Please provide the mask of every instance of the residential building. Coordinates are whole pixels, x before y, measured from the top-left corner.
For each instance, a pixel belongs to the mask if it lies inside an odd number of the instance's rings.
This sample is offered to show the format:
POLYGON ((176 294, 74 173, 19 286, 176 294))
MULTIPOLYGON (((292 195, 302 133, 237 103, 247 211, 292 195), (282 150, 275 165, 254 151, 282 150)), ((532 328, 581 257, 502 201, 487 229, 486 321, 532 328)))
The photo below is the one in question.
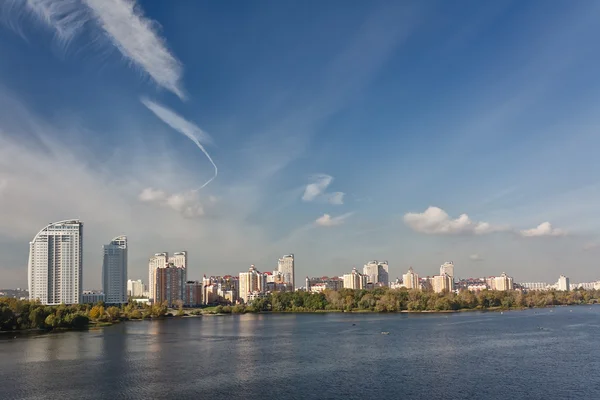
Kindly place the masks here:
POLYGON ((171 263, 164 267, 157 268, 155 272, 155 287, 156 285, 154 303, 167 303, 167 305, 172 306, 176 305, 179 300, 183 301, 185 288, 185 268, 176 266, 171 263))
POLYGON ((453 282, 451 277, 447 273, 442 275, 434 276, 432 280, 432 287, 435 293, 441 293, 447 291, 453 291, 453 282))
POLYGON ((562 291, 569 291, 570 287, 569 282, 569 278, 561 274, 557 283, 557 290, 562 291))
POLYGON ((260 286, 263 282, 266 288, 266 276, 257 270, 254 265, 251 265, 248 272, 243 272, 239 273, 239 297, 244 303, 248 303, 249 299, 249 295, 254 292, 261 292, 260 286))
POLYGON ((82 251, 83 247, 83 223, 78 220, 64 220, 48 225, 38 232, 30 243, 30 249, 28 265, 29 300, 39 300, 43 305, 76 304, 81 303, 83 271, 82 251))
POLYGON ((525 283, 520 283, 520 284, 524 289, 532 291, 545 291, 550 289, 550 285, 548 283, 542 282, 529 282, 525 283))
POLYGON ((374 285, 385 286, 389 286, 389 266, 387 261, 380 262, 376 260, 370 261, 364 265, 363 270, 363 275, 367 276, 367 282, 374 285))
POLYGON ((488 281, 488 285, 491 290, 506 291, 514 289, 513 282, 513 278, 508 276, 507 274, 503 272, 500 277, 491 277, 488 281))
POLYGON ((99 302, 105 302, 105 294, 99 291, 83 291, 82 294, 82 298, 81 303, 84 304, 95 304, 99 302))
POLYGON ((452 280, 454 280, 454 266, 453 262, 446 262, 440 266, 440 276, 442 276, 445 274, 451 277, 452 280))
POLYGON ((413 268, 409 267, 407 274, 403 274, 403 282, 404 286, 408 289, 420 289, 419 278, 418 274, 414 273, 413 268))
POLYGON ((189 306, 198 306, 202 304, 202 295, 203 289, 202 282, 196 281, 187 281, 185 284, 184 297, 183 302, 184 300, 184 305, 189 306))
POLYGON ((295 268, 294 253, 289 255, 285 255, 278 260, 278 271, 283 275, 284 279, 284 283, 289 283, 294 291, 295 289, 295 268))
POLYGON ((366 289, 369 277, 365 275, 358 272, 356 268, 354 268, 350 274, 343 274, 343 287, 350 289, 366 289))
POLYGON ((173 255, 168 258, 168 263, 178 267, 183 268, 183 272, 185 276, 185 280, 187 281, 187 268, 188 266, 187 251, 180 251, 182 252, 177 252, 173 253, 173 255))
POLYGON ((133 297, 142 297, 144 296, 146 292, 146 288, 142 281, 143 280, 128 280, 127 283, 127 288, 128 296, 133 297))
POLYGON ((103 261, 102 268, 104 301, 109 304, 124 304, 128 302, 127 285, 128 251, 126 236, 117 236, 109 244, 103 246, 103 261))
POLYGON ((324 289, 328 289, 337 291, 344 287, 344 281, 343 277, 330 277, 325 276, 321 277, 313 277, 311 278, 307 277, 306 284, 306 290, 309 291, 313 286, 318 285, 324 289))
POLYGON ((162 253, 157 253, 149 259, 149 281, 148 287, 150 301, 156 300, 156 284, 155 279, 156 273, 156 269, 160 267, 165 267, 168 263, 168 253, 164 252, 162 253))

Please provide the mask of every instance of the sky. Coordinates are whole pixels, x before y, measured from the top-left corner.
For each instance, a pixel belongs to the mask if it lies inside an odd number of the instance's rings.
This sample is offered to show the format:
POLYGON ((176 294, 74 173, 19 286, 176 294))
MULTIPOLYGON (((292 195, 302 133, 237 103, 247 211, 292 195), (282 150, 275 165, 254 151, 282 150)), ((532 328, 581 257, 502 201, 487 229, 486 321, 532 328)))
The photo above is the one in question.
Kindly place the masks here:
POLYGON ((576 282, 600 280, 600 219, 595 217, 600 201, 600 112, 599 2, 556 1, 326 1, 256 1, 4 0, 0 6, 0 288, 26 287, 29 241, 50 222, 74 218, 84 221, 84 289, 100 288, 102 246, 123 233, 129 240, 129 278, 147 280, 148 257, 157 252, 189 251, 189 278, 239 273, 254 263, 260 271, 272 271, 281 255, 295 253, 297 281, 304 276, 340 275, 371 260, 389 260, 391 278, 402 275, 411 265, 420 276, 435 275, 444 261, 453 261, 458 278, 510 274, 518 282, 555 282, 562 273, 576 282))

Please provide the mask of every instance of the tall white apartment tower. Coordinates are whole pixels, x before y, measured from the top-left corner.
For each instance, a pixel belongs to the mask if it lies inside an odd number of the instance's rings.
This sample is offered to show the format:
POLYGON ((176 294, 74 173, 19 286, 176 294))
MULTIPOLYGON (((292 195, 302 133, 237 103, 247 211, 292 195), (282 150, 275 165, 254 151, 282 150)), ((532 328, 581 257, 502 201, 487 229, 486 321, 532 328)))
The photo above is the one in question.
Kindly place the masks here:
POLYGON ((109 304, 124 304, 128 302, 127 283, 128 251, 127 244, 127 236, 117 236, 109 244, 103 246, 103 265, 102 269, 103 281, 103 290, 105 297, 105 302, 109 304))
POLYGON ((182 251, 180 252, 175 252, 172 256, 168 258, 168 263, 173 265, 177 267, 183 268, 184 280, 184 282, 187 281, 187 268, 188 264, 187 255, 187 251, 182 251))
POLYGON ((149 294, 149 298, 152 302, 156 297, 156 269, 160 267, 165 267, 168 262, 168 253, 165 252, 161 253, 157 253, 149 259, 149 284, 148 288, 149 294))
POLYGON ((453 262, 446 262, 440 266, 440 276, 442 276, 445 274, 449 276, 453 279, 454 279, 454 266, 453 262))
POLYGON ((81 303, 82 287, 82 273, 83 223, 78 220, 66 220, 50 224, 37 233, 30 243, 30 250, 28 264, 28 276, 29 296, 30 300, 39 300, 43 305, 76 304, 81 303))
POLYGON ((292 285, 292 290, 295 290, 295 275, 294 254, 285 255, 278 260, 278 271, 282 274, 284 278, 284 282, 292 285))

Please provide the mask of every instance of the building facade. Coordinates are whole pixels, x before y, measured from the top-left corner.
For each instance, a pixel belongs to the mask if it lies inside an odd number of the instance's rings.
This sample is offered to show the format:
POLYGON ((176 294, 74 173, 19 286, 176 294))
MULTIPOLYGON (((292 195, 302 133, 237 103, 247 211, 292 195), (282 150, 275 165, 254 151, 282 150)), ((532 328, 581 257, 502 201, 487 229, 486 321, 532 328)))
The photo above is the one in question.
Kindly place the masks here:
POLYGON ((352 289, 366 289, 369 277, 365 275, 358 272, 354 267, 350 274, 343 274, 343 288, 352 289))
POLYGON ((82 298, 81 303, 84 304, 95 304, 99 302, 105 302, 105 297, 104 293, 95 291, 83 291, 82 294, 82 298))
POLYGON ((127 283, 128 253, 127 236, 117 236, 109 244, 103 246, 103 264, 102 268, 104 301, 109 304, 124 304, 128 302, 127 283))
POLYGON ((239 275, 239 297, 244 303, 248 303, 250 294, 261 291, 260 286, 262 282, 266 288, 266 275, 262 274, 256 269, 254 265, 251 265, 248 272, 241 272, 239 275))
POLYGON ((514 288, 513 278, 509 276, 504 272, 498 277, 492 277, 487 280, 487 284, 490 290, 504 291, 513 290, 514 288))
POLYGON ((403 275, 403 282, 404 286, 408 289, 420 289, 419 278, 418 274, 414 273, 413 268, 409 266, 409 269, 407 273, 403 275))
POLYGON ((278 260, 278 272, 283 275, 284 282, 292 286, 292 290, 295 290, 295 266, 294 253, 289 255, 285 255, 278 260))
POLYGON ((454 280, 455 275, 454 274, 454 266, 453 262, 446 262, 440 266, 440 276, 442 276, 445 274, 449 276, 454 280))
POLYGON ((434 292, 440 293, 453 290, 453 281, 451 277, 446 274, 434 276, 432 280, 432 287, 434 292))
POLYGON ((83 223, 78 220, 66 220, 50 224, 37 233, 30 243, 30 248, 28 264, 28 276, 29 296, 30 300, 38 300, 44 305, 77 304, 81 302, 82 291, 83 265, 82 255, 83 245, 83 223))
POLYGON ((202 304, 202 295, 203 289, 202 282, 196 281, 186 281, 185 283, 184 300, 184 305, 189 306, 198 306, 202 304))
POLYGON ((569 291, 570 289, 569 278, 561 274, 557 283, 557 290, 562 291, 569 291))
POLYGON ((380 262, 376 260, 370 261, 363 266, 363 273, 367 278, 367 283, 370 283, 374 286, 378 285, 381 286, 389 286, 389 266, 387 261, 380 262))
POLYGON ((127 283, 127 290, 128 296, 133 297, 143 297, 146 291, 145 285, 143 284, 142 280, 128 280, 127 283))
POLYGON ((156 299, 156 284, 155 280, 156 272, 157 268, 164 267, 168 264, 168 253, 164 252, 162 253, 157 253, 149 259, 149 276, 148 285, 149 299, 152 301, 156 299))
POLYGON ((155 272, 155 286, 156 286, 154 302, 157 303, 162 303, 166 302, 168 306, 174 306, 179 300, 183 301, 185 288, 185 268, 174 266, 172 263, 164 267, 157 268, 155 272))

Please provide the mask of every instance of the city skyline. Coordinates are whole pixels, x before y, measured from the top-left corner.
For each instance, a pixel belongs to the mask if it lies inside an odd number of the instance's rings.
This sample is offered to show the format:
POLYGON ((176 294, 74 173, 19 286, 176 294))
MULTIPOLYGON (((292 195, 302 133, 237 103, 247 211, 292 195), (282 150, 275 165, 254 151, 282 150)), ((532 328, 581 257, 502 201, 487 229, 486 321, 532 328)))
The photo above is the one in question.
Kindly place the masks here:
POLYGON ((0 10, 0 275, 5 286, 26 286, 28 242, 46 222, 76 217, 86 222, 84 287, 101 287, 101 246, 123 231, 129 236, 128 268, 131 276, 147 279, 147 257, 160 249, 189 249, 191 270, 215 275, 254 263, 261 270, 274 270, 273 261, 291 251, 298 257, 297 276, 342 274, 373 259, 386 259, 403 273, 410 264, 421 272, 446 260, 453 260, 465 276, 490 276, 505 270, 522 281, 549 280, 568 271, 574 281, 594 281, 600 252, 600 222, 593 218, 600 195, 596 104, 600 87, 596 77, 600 59, 594 50, 600 29, 594 17, 600 8, 596 2, 568 3, 440 2, 279 2, 232 7, 222 2, 163 2, 114 0, 124 12, 113 13, 99 1, 76 2, 63 14, 42 1, 12 1, 0 10))

